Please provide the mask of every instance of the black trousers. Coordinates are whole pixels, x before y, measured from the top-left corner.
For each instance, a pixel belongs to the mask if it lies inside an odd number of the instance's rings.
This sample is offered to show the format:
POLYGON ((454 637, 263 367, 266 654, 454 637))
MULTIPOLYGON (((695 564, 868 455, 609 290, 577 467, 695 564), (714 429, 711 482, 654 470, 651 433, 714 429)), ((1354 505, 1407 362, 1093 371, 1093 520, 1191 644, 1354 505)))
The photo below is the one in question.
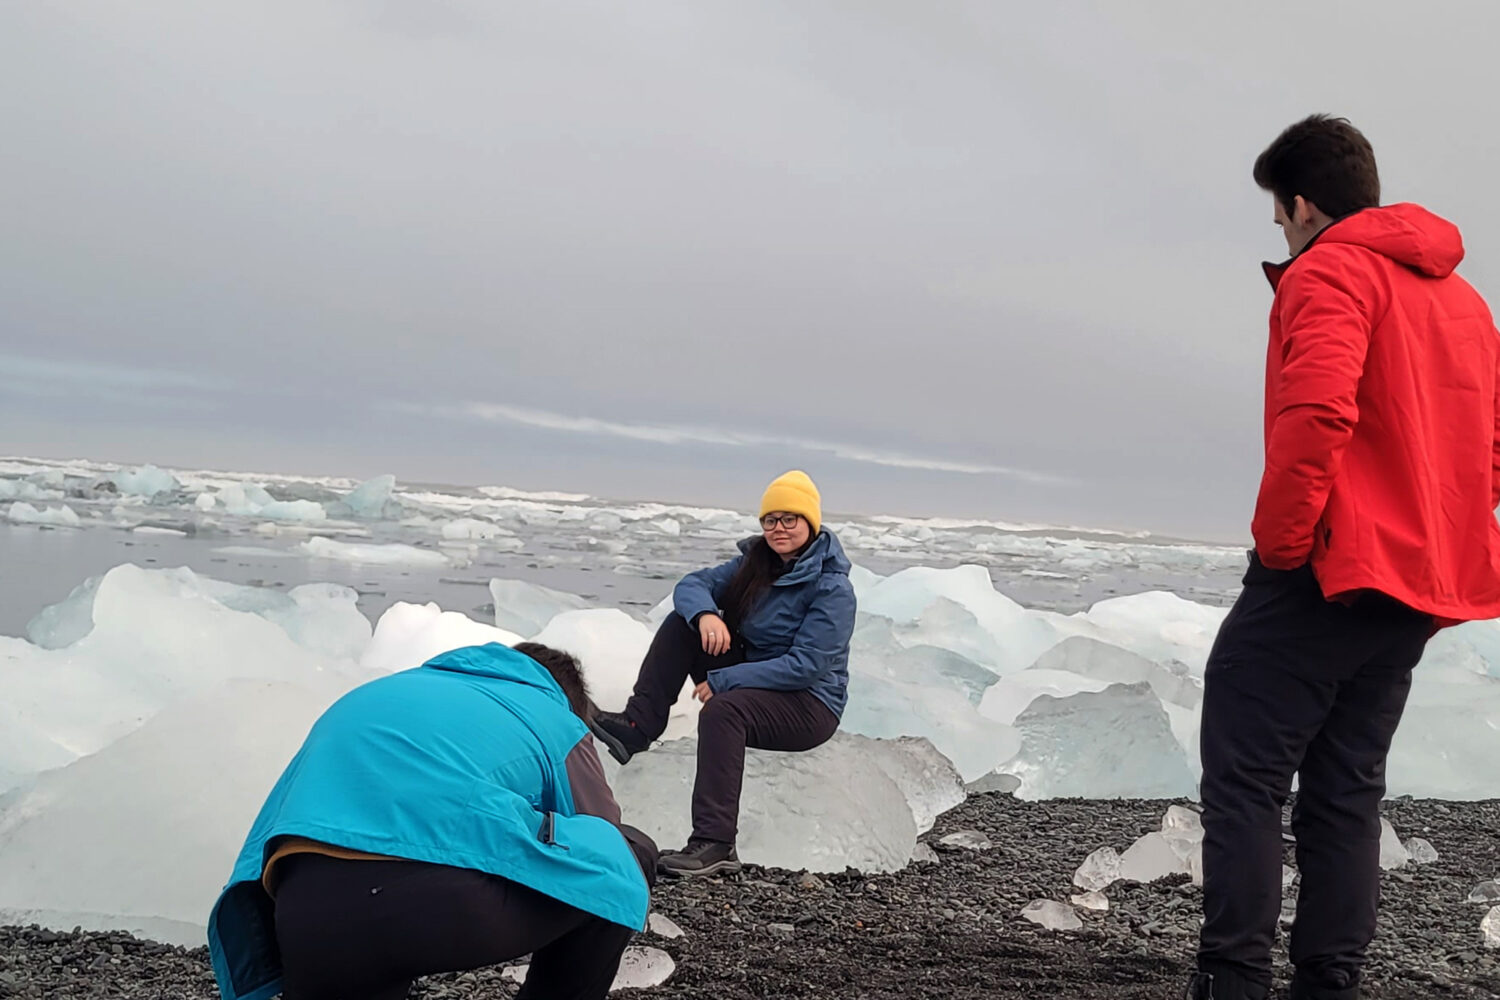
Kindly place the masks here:
POLYGON ((343 860, 313 853, 283 858, 275 905, 275 926, 285 974, 283 1000, 402 1000, 417 976, 484 967, 532 954, 529 976, 517 997, 529 1000, 604 1000, 633 932, 506 879, 470 870, 411 861, 343 860))
POLYGON ((1244 589, 1223 624, 1208 660, 1201 732, 1205 919, 1198 958, 1201 971, 1270 986, 1273 942, 1281 908, 1282 812, 1295 774, 1300 782, 1293 817, 1300 888, 1289 951, 1300 983, 1316 989, 1344 989, 1358 984, 1367 948, 1375 932, 1379 892, 1380 803, 1384 795, 1386 759, 1410 690, 1411 675, 1433 630, 1433 619, 1380 594, 1367 594, 1349 604, 1326 601, 1310 568, 1284 572, 1266 569, 1253 558, 1244 589))
MULTIPOLYGON (((741 688, 714 695, 704 706, 698 721, 697 769, 692 802, 693 837, 727 843, 735 843, 746 748, 799 752, 813 749, 830 739, 839 726, 836 715, 811 692, 741 688)), ((690 676, 697 684, 705 681, 708 671, 744 663, 746 653, 737 639, 729 652, 715 657, 703 651, 699 631, 673 612, 661 625, 646 655, 625 713, 643 734, 654 741, 665 729, 669 711, 690 676)))

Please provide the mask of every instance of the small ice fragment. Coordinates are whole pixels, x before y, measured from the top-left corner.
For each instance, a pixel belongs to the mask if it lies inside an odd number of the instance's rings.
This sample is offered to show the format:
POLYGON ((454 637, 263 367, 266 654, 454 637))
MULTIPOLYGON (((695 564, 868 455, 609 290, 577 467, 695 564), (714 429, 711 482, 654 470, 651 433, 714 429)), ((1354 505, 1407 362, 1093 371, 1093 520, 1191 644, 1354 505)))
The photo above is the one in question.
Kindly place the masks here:
POLYGON ((1120 878, 1121 858, 1113 847, 1106 847, 1096 850, 1087 857, 1073 876, 1073 884, 1086 891, 1099 891, 1107 888, 1120 878))
POLYGON ((1151 833, 1139 838, 1120 858, 1120 876, 1122 880, 1146 883, 1174 874, 1191 874, 1190 864, 1184 859, 1165 836, 1159 833, 1151 833))
POLYGON ((1297 877, 1297 871, 1293 867, 1286 865, 1282 865, 1282 877, 1281 881, 1283 890, 1291 888, 1297 877))
POLYGON ((1500 880, 1491 880, 1479 883, 1472 889, 1467 898, 1467 902, 1474 903, 1500 903, 1500 880))
POLYGON ((653 933, 665 938, 674 939, 683 937, 685 933, 679 925, 665 915, 652 911, 648 916, 648 929, 653 933))
POLYGON ((1382 817, 1381 824, 1380 857, 1380 867, 1384 870, 1394 870, 1404 867, 1410 859, 1407 850, 1400 841, 1398 836, 1389 821, 1382 817))
POLYGON ((632 946, 625 951, 619 969, 611 986, 611 991, 623 989, 640 989, 654 987, 666 982, 675 970, 675 962, 668 953, 657 948, 632 946))
POLYGON ((1486 948, 1500 948, 1500 906, 1494 906, 1481 921, 1480 927, 1486 948))
POLYGON ((916 863, 938 863, 940 859, 937 853, 930 844, 923 842, 919 842, 914 849, 912 857, 912 861, 916 863))
POLYGON ((1082 927, 1082 921, 1071 907, 1052 900, 1038 899, 1029 903, 1022 909, 1020 914, 1023 918, 1048 930, 1062 931, 1077 930, 1082 927))
MULTIPOLYGON (((610 990, 650 988, 664 983, 675 970, 675 963, 668 953, 655 948, 632 946, 625 951, 610 990)), ((525 982, 529 969, 529 963, 510 966, 502 970, 501 978, 520 985, 525 982)))
POLYGON ((1162 834, 1180 834, 1192 839, 1201 840, 1203 836, 1202 820, 1200 814, 1193 810, 1180 805, 1173 805, 1168 808, 1162 822, 1161 829, 1162 834))
POLYGON ((989 839, 982 833, 976 830, 963 830, 945 836, 940 839, 939 843, 945 846, 978 851, 989 850, 994 846, 989 839))
POLYGON ((1412 862, 1419 865, 1434 863, 1439 860, 1439 854, 1429 841, 1419 837, 1414 837, 1405 842, 1405 848, 1409 855, 1412 862))
POLYGON ((789 936, 795 933, 795 926, 788 923, 772 923, 767 925, 767 929, 771 932, 776 934, 789 936))
POLYGON ((1109 910, 1109 899, 1100 891, 1089 891, 1084 893, 1072 895, 1069 900, 1076 906, 1085 909, 1102 912, 1109 910))

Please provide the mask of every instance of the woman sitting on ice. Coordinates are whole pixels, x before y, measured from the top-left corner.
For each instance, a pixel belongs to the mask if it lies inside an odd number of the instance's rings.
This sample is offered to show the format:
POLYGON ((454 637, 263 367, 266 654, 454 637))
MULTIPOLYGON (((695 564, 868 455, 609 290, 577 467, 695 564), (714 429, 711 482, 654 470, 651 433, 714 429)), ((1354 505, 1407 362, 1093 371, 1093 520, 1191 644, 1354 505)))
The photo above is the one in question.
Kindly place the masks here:
POLYGON ((746 747, 789 752, 810 750, 832 738, 847 700, 849 646, 855 619, 855 595, 848 575, 850 566, 835 535, 821 528, 820 492, 805 473, 794 471, 775 479, 760 503, 762 535, 740 542, 741 555, 728 563, 690 573, 674 589, 675 610, 661 625, 645 657, 633 693, 622 713, 599 712, 594 729, 621 764, 650 746, 665 730, 669 711, 690 676, 703 707, 698 724, 697 771, 692 802, 693 833, 684 850, 662 854, 660 869, 671 874, 708 874, 739 870, 735 844, 746 747))
POLYGON ((623 825, 585 723, 593 711, 576 660, 564 653, 529 642, 512 649, 495 643, 450 651, 412 670, 377 679, 348 693, 322 715, 264 804, 208 924, 212 965, 224 1000, 262 1000, 284 990, 285 1000, 399 1000, 419 975, 477 968, 533 954, 521 998, 603 1000, 633 931, 644 927, 657 850, 643 834, 623 825))

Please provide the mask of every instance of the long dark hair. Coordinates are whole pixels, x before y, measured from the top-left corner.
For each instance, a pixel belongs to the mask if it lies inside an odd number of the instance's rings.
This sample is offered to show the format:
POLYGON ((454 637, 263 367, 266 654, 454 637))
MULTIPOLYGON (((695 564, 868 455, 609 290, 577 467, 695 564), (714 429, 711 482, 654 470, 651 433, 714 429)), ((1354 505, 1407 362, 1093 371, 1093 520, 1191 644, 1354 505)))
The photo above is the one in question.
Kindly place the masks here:
MULTIPOLYGON (((783 561, 762 536, 752 539, 744 553, 740 565, 726 588, 722 602, 726 622, 732 633, 738 634, 742 626, 778 577, 783 561)), ((800 558, 817 536, 810 534, 808 541, 795 553, 800 558)))

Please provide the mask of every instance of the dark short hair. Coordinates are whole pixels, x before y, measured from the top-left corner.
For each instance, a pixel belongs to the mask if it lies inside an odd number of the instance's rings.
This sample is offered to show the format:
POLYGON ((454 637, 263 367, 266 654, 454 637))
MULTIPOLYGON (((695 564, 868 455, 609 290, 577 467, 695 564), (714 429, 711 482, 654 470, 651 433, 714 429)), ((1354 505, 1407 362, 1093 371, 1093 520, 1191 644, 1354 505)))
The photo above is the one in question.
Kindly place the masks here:
POLYGON ((591 720, 596 710, 588 691, 579 663, 572 655, 545 645, 533 642, 517 643, 513 648, 541 664, 558 683, 566 697, 572 711, 585 721, 591 720))
POLYGON ((1317 114, 1291 125, 1257 158, 1253 170, 1254 183, 1273 194, 1286 212, 1291 213, 1295 198, 1300 195, 1328 216, 1336 219, 1379 204, 1380 184, 1373 148, 1365 136, 1346 119, 1317 114))

